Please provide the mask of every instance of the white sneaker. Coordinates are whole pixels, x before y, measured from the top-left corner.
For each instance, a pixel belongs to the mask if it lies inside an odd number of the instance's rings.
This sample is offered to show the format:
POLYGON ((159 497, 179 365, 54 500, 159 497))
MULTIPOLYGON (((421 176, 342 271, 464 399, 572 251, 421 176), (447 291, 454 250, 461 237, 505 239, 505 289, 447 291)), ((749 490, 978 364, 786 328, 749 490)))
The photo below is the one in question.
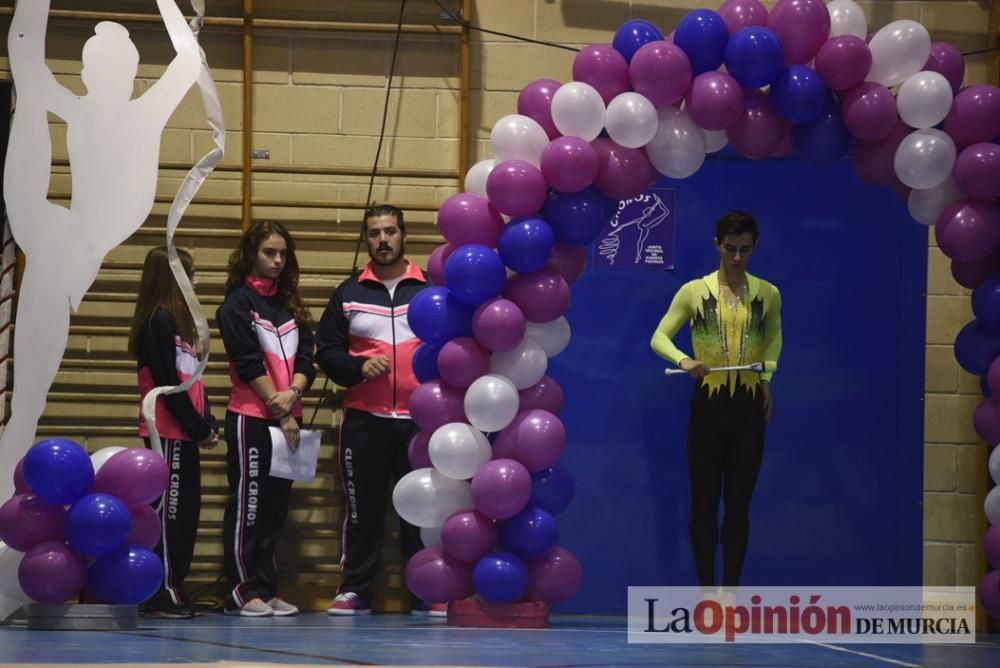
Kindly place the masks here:
POLYGON ((278 597, 275 597, 266 602, 273 612, 273 616, 291 616, 296 615, 300 612, 298 607, 289 603, 278 597))
POLYGON ((272 616, 276 613, 269 605, 259 598, 254 598, 246 603, 242 608, 236 609, 225 609, 223 614, 231 616, 254 617, 263 617, 272 616))

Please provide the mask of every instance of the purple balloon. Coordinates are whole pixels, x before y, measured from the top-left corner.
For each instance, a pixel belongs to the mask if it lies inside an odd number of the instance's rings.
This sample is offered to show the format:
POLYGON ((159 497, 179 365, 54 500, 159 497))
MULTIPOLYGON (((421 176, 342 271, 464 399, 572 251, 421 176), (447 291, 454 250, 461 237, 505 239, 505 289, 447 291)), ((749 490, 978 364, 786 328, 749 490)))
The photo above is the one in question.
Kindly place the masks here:
POLYGON ((880 140, 874 142, 856 141, 853 151, 852 159, 855 170, 861 179, 874 185, 889 186, 897 181, 894 168, 894 157, 897 149, 901 142, 912 130, 903 122, 897 119, 893 128, 887 136, 880 140))
POLYGON ((727 139, 734 149, 746 157, 754 159, 764 159, 770 157, 780 144, 785 133, 785 124, 775 111, 769 97, 758 89, 745 91, 745 100, 743 113, 737 121, 726 130, 727 139))
POLYGON ((767 26, 778 37, 785 49, 785 61, 787 65, 808 63, 816 54, 820 47, 829 36, 831 24, 829 12, 824 3, 819 0, 780 0, 768 15, 767 26))
POLYGON ((725 130, 739 120, 744 111, 744 92, 739 83, 729 74, 715 71, 701 73, 695 77, 685 98, 685 106, 692 120, 700 127, 707 130, 725 130))
POLYGON ((586 248, 557 242, 549 262, 563 277, 570 285, 581 277, 586 270, 587 262, 587 253, 586 248))
POLYGON ((489 373, 489 353, 473 337, 458 337, 447 342, 441 349, 438 356, 438 367, 442 379, 451 386, 460 389, 468 388, 478 377, 489 373))
POLYGON ((465 598, 473 594, 472 571, 473 565, 459 560, 443 552, 441 545, 422 549, 407 561, 405 575, 406 585, 412 593, 424 601, 430 603, 444 603, 465 598))
POLYGON ((31 491, 24 474, 24 458, 22 457, 18 462, 15 467, 13 475, 13 479, 15 494, 25 494, 31 491))
POLYGON ((973 290, 987 277, 1000 270, 1000 258, 993 256, 974 262, 960 262, 952 260, 950 265, 951 273, 956 282, 967 289, 973 290))
POLYGON ((167 465, 162 456, 146 448, 129 448, 110 457, 97 473, 93 493, 109 494, 116 497, 129 507, 153 503, 162 495, 167 486, 169 474, 167 465))
POLYGON ((48 503, 31 493, 17 495, 6 501, 0 508, 0 539, 14 550, 25 552, 42 543, 64 540, 64 530, 67 512, 63 506, 48 503))
POLYGON ((967 146, 978 143, 991 141, 1000 134, 1000 88, 986 84, 968 86, 956 95, 950 110, 944 121, 943 130, 952 137, 957 146, 967 146))
POLYGON ((598 156, 593 147, 586 141, 578 137, 567 136, 554 139, 542 151, 540 163, 542 174, 550 187, 561 192, 577 192, 586 188, 594 182, 598 172, 598 156))
POLYGON ((408 445, 408 460, 412 469, 429 468, 433 468, 433 464, 430 459, 429 454, 429 442, 432 432, 426 431, 418 431, 411 439, 408 445))
POLYGON ((634 55, 629 65, 629 75, 634 90, 647 98, 657 107, 671 105, 681 100, 684 96, 690 84, 692 76, 691 64, 683 50, 668 41, 658 40, 644 44, 634 55))
POLYGON ((979 199, 991 199, 1000 197, 1000 146, 990 142, 972 144, 962 150, 958 156, 954 168, 954 175, 955 183, 962 192, 969 197, 979 199))
POLYGON ((973 423, 976 432, 983 440, 992 445, 1000 444, 1000 400, 992 398, 986 398, 977 407, 974 413, 973 423))
MULTIPOLYGON (((544 203, 547 192, 547 186, 542 172, 532 164, 522 160, 507 160, 497 164, 488 176, 486 187, 490 203, 499 211, 511 217, 527 216, 537 213, 544 203)), ((491 245, 495 247, 497 240, 502 229, 502 222, 501 227, 491 245)))
POLYGON ((519 406, 521 410, 540 409, 556 415, 561 411, 564 403, 564 395, 558 383, 549 376, 545 376, 537 384, 519 391, 519 406))
MULTIPOLYGON (((1000 397, 1000 358, 996 358, 991 364, 987 373, 987 382, 991 395, 1000 397)), ((1000 568, 1000 564, 996 567, 1000 568)))
POLYGON ((456 512, 444 522, 441 532, 441 544, 444 552, 460 560, 473 563, 496 548, 498 538, 497 528, 493 520, 480 513, 473 510, 456 512))
POLYGON ((849 35, 841 35, 827 40, 820 48, 815 57, 815 69, 828 87, 836 91, 849 91, 862 85, 872 66, 872 54, 867 44, 859 38, 849 35))
POLYGON ((409 406, 411 417, 416 425, 422 430, 430 434, 439 427, 445 424, 453 422, 465 422, 464 403, 464 393, 460 390, 450 386, 438 379, 418 385, 410 395, 409 406))
POLYGON ((18 571, 18 578, 21 588, 28 597, 39 603, 60 604, 78 595, 85 582, 86 563, 84 557, 71 549, 61 541, 52 541, 39 544, 29 550, 22 559, 18 571))
POLYGON ((990 615, 996 617, 1000 617, 1000 570, 994 570, 985 575, 980 582, 977 588, 977 593, 979 600, 990 615))
POLYGON ((642 150, 622 147, 609 138, 600 137, 591 142, 599 156, 599 170, 595 185, 601 192, 614 199, 628 199, 640 195, 659 176, 642 150))
POLYGON ((565 314, 570 304, 570 289, 564 278, 553 268, 547 267, 541 271, 531 274, 518 274, 509 279, 503 296, 516 304, 529 322, 549 322, 565 314))
POLYGON ((549 411, 537 409, 528 409, 520 412, 510 424, 500 432, 493 446, 494 457, 512 459, 523 464, 528 471, 533 473, 549 468, 558 460, 565 448, 566 430, 558 417, 549 411))
POLYGON ((988 562, 996 569, 1000 569, 1000 523, 995 523, 987 530, 984 539, 984 549, 988 562))
POLYGON ((475 509, 487 517, 498 520, 506 519, 515 515, 526 506, 531 494, 532 482, 530 474, 520 462, 509 459, 497 459, 483 464, 472 479, 471 488, 475 509))
POLYGON ((757 0, 726 0, 717 11, 726 24, 731 36, 745 28, 755 26, 766 26, 768 15, 766 8, 757 0))
POLYGON ((890 91, 884 86, 871 82, 865 82, 845 95, 841 103, 842 118, 845 126, 850 133, 862 141, 872 142, 887 138, 896 126, 898 118, 895 99, 890 91))
POLYGON ((1000 245, 1000 205, 990 202, 962 199, 951 204, 942 211, 935 226, 935 235, 939 246, 944 254, 950 258, 962 262, 975 262, 984 260, 994 254, 1000 245))
POLYGON ((152 506, 141 505, 129 509, 131 517, 131 528, 125 542, 129 546, 139 546, 152 551, 161 540, 162 527, 159 515, 152 506))
POLYGON ((497 298, 486 302, 477 308, 472 320, 473 334, 476 341, 489 351, 496 352, 508 351, 516 347, 523 337, 526 329, 526 323, 524 315, 520 308, 512 301, 502 298, 497 298))
POLYGON ((922 69, 926 71, 932 71, 942 74, 948 81, 952 88, 954 94, 958 93, 964 80, 965 68, 964 57, 957 47, 949 43, 943 42, 936 42, 931 45, 931 50, 927 61, 922 69))
POLYGON ((606 105, 618 95, 630 89, 629 72, 629 64, 621 54, 609 45, 603 44, 593 44, 585 47, 575 56, 572 67, 572 76, 573 80, 587 83, 597 90, 606 105))
POLYGON ((444 269, 447 259, 456 248, 450 244, 446 243, 438 246, 432 252, 429 257, 427 265, 429 278, 432 285, 441 286, 445 286, 445 278, 444 269))
POLYGON ((517 104, 517 113, 531 118, 538 122, 546 132, 550 140, 561 136, 554 123, 551 113, 551 107, 553 96, 562 84, 557 81, 549 79, 540 79, 527 84, 518 95, 517 104))
POLYGON ((495 247, 504 223, 499 211, 486 199, 476 194, 464 192, 450 196, 440 207, 437 223, 442 235, 454 249, 467 244, 479 244, 495 247))
POLYGON ((582 584, 583 569, 578 559, 569 551, 561 547, 554 547, 544 558, 526 563, 528 574, 528 585, 523 597, 526 600, 534 600, 550 602, 557 602, 567 599, 576 593, 582 584))

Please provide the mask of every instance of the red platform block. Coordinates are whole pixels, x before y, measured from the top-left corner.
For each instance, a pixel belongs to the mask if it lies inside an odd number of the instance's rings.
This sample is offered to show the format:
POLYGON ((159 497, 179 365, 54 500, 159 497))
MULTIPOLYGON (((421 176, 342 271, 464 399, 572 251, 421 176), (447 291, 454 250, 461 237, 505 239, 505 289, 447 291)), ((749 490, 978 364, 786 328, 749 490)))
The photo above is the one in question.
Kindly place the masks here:
POLYGON ((542 601, 525 602, 509 604, 490 604, 476 597, 464 600, 449 602, 447 623, 452 626, 490 628, 521 628, 536 629, 549 628, 549 604, 542 601))

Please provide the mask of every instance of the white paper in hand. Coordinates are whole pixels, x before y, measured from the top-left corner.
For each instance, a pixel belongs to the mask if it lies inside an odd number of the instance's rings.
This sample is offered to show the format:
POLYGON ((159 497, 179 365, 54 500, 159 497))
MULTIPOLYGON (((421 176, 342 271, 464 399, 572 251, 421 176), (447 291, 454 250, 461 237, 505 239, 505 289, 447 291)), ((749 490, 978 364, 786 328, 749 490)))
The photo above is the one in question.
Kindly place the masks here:
POLYGON ((276 427, 269 427, 272 444, 272 455, 270 476, 304 482, 311 482, 315 476, 321 438, 321 431, 300 430, 298 448, 293 451, 288 446, 283 431, 276 427))

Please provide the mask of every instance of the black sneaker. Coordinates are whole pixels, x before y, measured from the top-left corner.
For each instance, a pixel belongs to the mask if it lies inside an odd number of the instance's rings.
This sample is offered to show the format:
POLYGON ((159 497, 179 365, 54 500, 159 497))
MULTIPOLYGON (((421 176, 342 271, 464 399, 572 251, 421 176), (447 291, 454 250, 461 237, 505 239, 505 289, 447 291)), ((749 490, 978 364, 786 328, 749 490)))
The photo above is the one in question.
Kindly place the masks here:
POLYGON ((194 608, 188 605, 178 605, 171 602, 157 602, 152 604, 148 603, 140 608, 140 613, 143 617, 151 619, 192 619, 198 614, 194 608))

